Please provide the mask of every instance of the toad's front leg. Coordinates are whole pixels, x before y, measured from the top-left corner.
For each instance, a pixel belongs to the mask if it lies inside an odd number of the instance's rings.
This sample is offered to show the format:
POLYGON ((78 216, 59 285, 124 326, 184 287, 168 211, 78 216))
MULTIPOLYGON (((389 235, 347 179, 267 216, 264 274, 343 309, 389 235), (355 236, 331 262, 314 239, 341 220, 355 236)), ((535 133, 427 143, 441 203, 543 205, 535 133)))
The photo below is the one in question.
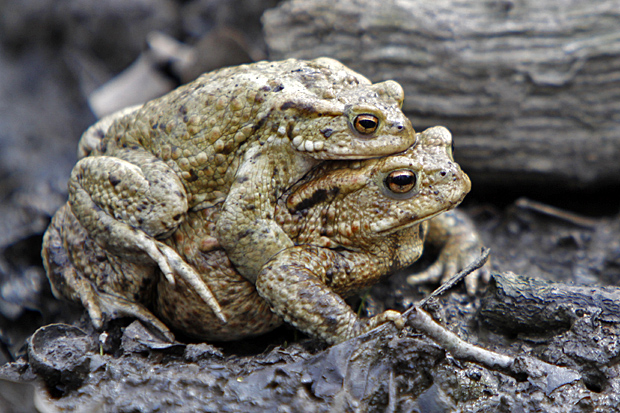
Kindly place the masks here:
POLYGON ((115 156, 94 156, 81 159, 73 169, 69 183, 69 202, 72 212, 94 241, 108 252, 135 263, 156 262, 162 272, 170 282, 174 282, 174 277, 181 277, 191 285, 220 318, 225 321, 218 304, 211 292, 191 267, 171 248, 156 239, 168 237, 183 220, 188 208, 185 190, 176 174, 162 161, 145 151, 137 149, 119 151, 115 156))
POLYGON ((275 256, 260 272, 256 284, 258 293, 270 303, 274 311, 286 321, 300 330, 312 336, 317 337, 331 344, 341 342, 364 333, 388 321, 393 321, 400 330, 404 327, 404 320, 398 311, 388 310, 369 319, 360 319, 338 293, 341 285, 362 284, 360 268, 367 267, 358 262, 353 262, 338 252, 329 249, 307 246, 298 246, 283 251, 275 256))
POLYGON ((282 192, 308 171, 317 161, 304 158, 290 148, 288 139, 274 137, 268 153, 262 152, 266 148, 258 146, 250 149, 245 154, 223 206, 217 225, 218 239, 237 271, 249 280, 254 283, 263 265, 282 250, 293 247, 294 243, 275 220, 274 215, 276 201, 282 192))
MULTIPOLYGON (((430 220, 426 242, 440 249, 439 257, 436 262, 422 272, 411 275, 407 278, 407 282, 412 285, 429 282, 445 281, 479 257, 483 245, 474 224, 465 213, 458 210, 450 210, 430 220)), ((474 295, 481 281, 483 285, 489 282, 490 274, 488 264, 466 276, 465 283, 467 291, 470 295, 474 295)))

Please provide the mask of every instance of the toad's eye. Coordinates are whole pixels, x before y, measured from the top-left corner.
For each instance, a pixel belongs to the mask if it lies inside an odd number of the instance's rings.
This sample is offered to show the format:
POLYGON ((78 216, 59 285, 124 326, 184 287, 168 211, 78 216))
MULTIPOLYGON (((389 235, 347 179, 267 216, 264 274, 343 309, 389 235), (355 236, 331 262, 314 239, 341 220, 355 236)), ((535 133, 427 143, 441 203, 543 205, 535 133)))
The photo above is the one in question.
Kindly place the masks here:
POLYGON ((405 194, 409 192, 415 188, 417 179, 415 173, 409 170, 401 170, 399 171, 395 171, 388 174, 384 181, 387 189, 393 193, 398 194, 405 194))
POLYGON ((357 131, 362 134, 370 134, 376 131, 379 121, 377 117, 371 114, 361 114, 355 117, 354 126, 357 131))

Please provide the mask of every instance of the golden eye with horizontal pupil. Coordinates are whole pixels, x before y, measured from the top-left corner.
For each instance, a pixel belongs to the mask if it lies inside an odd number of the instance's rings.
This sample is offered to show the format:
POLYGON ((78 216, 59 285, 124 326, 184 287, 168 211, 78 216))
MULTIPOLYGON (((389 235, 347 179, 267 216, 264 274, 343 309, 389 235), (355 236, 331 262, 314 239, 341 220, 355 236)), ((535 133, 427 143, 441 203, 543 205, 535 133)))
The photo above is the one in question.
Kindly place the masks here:
POLYGON ((377 127, 378 127, 379 121, 377 117, 371 114, 361 114, 355 117, 354 126, 357 131, 362 134, 370 134, 376 131, 377 127))
POLYGON ((392 172, 385 177, 385 186, 392 192, 398 194, 403 194, 409 192, 415 188, 417 179, 415 173, 409 170, 401 170, 392 172))

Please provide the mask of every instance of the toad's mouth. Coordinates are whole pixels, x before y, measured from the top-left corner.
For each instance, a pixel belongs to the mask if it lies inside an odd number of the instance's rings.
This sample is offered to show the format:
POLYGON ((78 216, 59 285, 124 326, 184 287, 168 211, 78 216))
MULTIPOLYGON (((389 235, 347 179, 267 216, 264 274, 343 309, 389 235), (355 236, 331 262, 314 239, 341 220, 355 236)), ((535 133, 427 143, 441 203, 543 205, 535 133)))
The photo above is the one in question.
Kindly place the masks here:
POLYGON ((454 208, 457 204, 452 205, 452 204, 435 212, 422 217, 416 217, 415 219, 406 221, 401 223, 394 222, 393 220, 382 220, 375 223, 371 224, 371 228, 375 233, 383 235, 388 235, 402 230, 410 227, 418 225, 437 216, 454 208))

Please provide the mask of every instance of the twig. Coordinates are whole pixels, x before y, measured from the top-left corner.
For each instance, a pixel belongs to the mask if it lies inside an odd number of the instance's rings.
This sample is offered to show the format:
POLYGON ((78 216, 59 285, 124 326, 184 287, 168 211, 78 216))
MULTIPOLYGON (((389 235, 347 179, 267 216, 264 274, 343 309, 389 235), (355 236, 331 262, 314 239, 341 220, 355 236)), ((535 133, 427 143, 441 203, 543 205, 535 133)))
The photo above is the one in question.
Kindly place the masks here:
POLYGON ((421 331, 447 351, 451 353, 454 358, 478 362, 483 364, 491 368, 505 370, 509 369, 514 362, 514 358, 487 350, 464 341, 455 334, 445 328, 438 323, 425 311, 416 306, 411 308, 405 313, 407 317, 407 323, 416 330, 421 331))
POLYGON ((455 334, 439 324, 424 310, 416 306, 408 310, 407 324, 423 333, 457 359, 479 363, 489 368, 499 370, 516 377, 520 375, 525 374, 540 385, 548 395, 556 389, 561 386, 581 379, 581 375, 572 369, 551 364, 533 357, 525 356, 513 357, 485 349, 462 340, 455 334))
POLYGON ((422 308, 429 300, 442 294, 477 269, 482 267, 488 260, 490 249, 482 248, 481 254, 478 259, 473 262, 442 285, 417 305, 407 310, 403 314, 407 324, 428 337, 457 359, 479 363, 489 368, 502 371, 513 376, 525 374, 529 377, 537 376, 547 395, 560 386, 580 379, 581 375, 577 372, 567 368, 554 365, 532 357, 522 356, 512 357, 483 348, 466 342, 437 322, 422 308), (545 372, 542 376, 539 372, 545 372))
POLYGON ((581 227, 589 229, 593 229, 597 226, 598 222, 597 220, 585 217, 568 211, 535 201, 525 198, 520 198, 515 203, 516 206, 522 209, 527 209, 546 215, 557 218, 581 227))
MULTIPOLYGON (((471 263, 440 286, 427 297, 420 302, 417 306, 420 307, 424 307, 428 302, 430 300, 441 295, 452 288, 469 274, 485 265, 488 260, 490 252, 490 248, 482 247, 481 254, 478 259, 471 263)), ((403 314, 407 316, 410 309, 403 314)))

